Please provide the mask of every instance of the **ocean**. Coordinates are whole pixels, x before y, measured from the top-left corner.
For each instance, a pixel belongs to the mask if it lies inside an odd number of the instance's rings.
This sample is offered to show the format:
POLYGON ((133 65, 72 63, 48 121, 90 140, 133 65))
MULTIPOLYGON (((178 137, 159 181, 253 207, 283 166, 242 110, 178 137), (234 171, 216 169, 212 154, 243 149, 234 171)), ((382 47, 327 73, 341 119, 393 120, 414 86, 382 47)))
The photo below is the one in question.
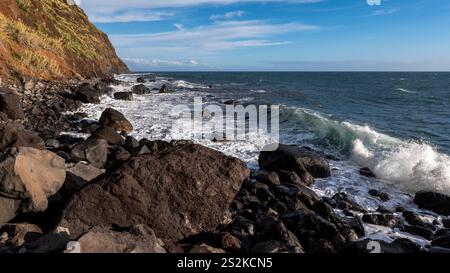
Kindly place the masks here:
MULTIPOLYGON (((202 97, 204 105, 215 104, 223 106, 225 101, 234 100, 243 105, 276 105, 280 106, 279 125, 281 143, 308 146, 332 156, 333 177, 316 181, 314 189, 322 195, 330 197, 339 192, 346 192, 356 201, 370 210, 375 210, 381 205, 393 210, 400 205, 418 211, 412 201, 414 193, 425 189, 450 194, 450 73, 368 73, 338 72, 334 73, 306 72, 163 72, 159 73, 140 73, 116 76, 125 84, 114 86, 116 91, 129 91, 139 75, 153 80, 144 84, 155 90, 149 95, 136 95, 133 101, 119 101, 105 96, 100 105, 85 105, 81 111, 87 112, 90 118, 97 119, 106 107, 112 107, 122 112, 135 126, 134 137, 141 138, 170 140, 184 137, 173 133, 174 117, 170 114, 174 107, 181 104, 192 105, 196 97, 202 97), (391 200, 384 203, 368 194, 370 188, 389 193, 391 200), (369 167, 376 175, 377 179, 361 176, 358 170, 363 167, 369 167), (158 90, 165 83, 174 93, 158 94, 158 90)), ((250 168, 256 169, 260 145, 254 141, 215 142, 203 139, 194 139, 194 141, 244 160, 250 168)), ((366 225, 371 237, 378 238, 407 237, 423 244, 422 239, 390 229, 366 225)), ((437 216, 430 214, 429 221, 433 221, 437 216)))

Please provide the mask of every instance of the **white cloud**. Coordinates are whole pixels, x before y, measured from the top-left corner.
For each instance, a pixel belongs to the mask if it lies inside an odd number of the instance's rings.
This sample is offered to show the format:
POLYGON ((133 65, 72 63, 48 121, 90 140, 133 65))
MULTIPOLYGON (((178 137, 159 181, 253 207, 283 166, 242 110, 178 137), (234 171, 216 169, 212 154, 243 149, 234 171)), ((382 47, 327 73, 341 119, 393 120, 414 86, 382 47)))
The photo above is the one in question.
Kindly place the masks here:
POLYGON ((235 11, 228 12, 224 14, 216 14, 211 16, 210 19, 214 21, 223 20, 227 20, 235 18, 242 17, 245 13, 245 11, 239 10, 235 11))
POLYGON ((173 25, 178 29, 176 30, 181 30, 179 31, 184 30, 184 26, 181 24, 177 23, 173 25))
POLYGON ((227 5, 236 3, 251 2, 257 3, 258 2, 264 3, 271 2, 296 3, 315 3, 324 1, 322 0, 118 0, 114 1, 108 0, 83 0, 81 6, 85 9, 89 11, 115 11, 127 9, 146 8, 163 8, 182 7, 204 5, 210 4, 215 5, 227 5))
MULTIPOLYGON (((315 3, 324 1, 322 0, 118 0, 114 1, 108 0, 82 0, 81 6, 93 21, 99 23, 125 22, 140 21, 157 21, 164 20, 174 15, 174 14, 161 11, 162 10, 203 5, 227 5, 237 3, 251 2, 256 3, 278 2, 281 3, 315 3)), ((242 16, 242 15, 230 13, 228 14, 229 18, 242 16)))
POLYGON ((110 14, 106 13, 95 13, 90 16, 90 18, 93 22, 100 23, 128 22, 136 22, 159 21, 166 20, 169 18, 174 16, 174 13, 170 12, 150 11, 142 11, 132 10, 130 11, 122 12, 110 14))
POLYGON ((287 44, 290 41, 277 41, 269 39, 271 36, 286 33, 292 33, 305 31, 318 30, 320 27, 296 23, 274 24, 265 21, 253 20, 245 21, 226 21, 216 22, 212 25, 200 26, 190 29, 179 28, 175 31, 151 34, 110 35, 113 42, 118 48, 138 48, 139 46, 150 47, 156 47, 165 51, 177 49, 196 51, 200 50, 205 51, 214 51, 235 49, 241 47, 272 46, 287 44))
POLYGON ((170 66, 188 66, 199 65, 199 62, 198 62, 194 60, 183 61, 175 60, 170 60, 150 59, 152 60, 141 58, 123 58, 124 61, 132 65, 147 66, 163 66, 161 65, 170 66))

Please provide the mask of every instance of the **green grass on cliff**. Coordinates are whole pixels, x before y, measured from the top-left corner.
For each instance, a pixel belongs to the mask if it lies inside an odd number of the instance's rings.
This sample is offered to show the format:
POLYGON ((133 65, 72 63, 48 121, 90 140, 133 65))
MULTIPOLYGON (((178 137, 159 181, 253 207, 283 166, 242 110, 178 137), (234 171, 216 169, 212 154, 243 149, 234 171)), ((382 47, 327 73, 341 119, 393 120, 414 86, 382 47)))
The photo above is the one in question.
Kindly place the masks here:
POLYGON ((34 76, 42 76, 48 74, 58 77, 63 71, 72 70, 73 62, 79 60, 85 63, 90 61, 94 63, 105 58, 101 53, 108 49, 101 32, 94 27, 80 8, 69 4, 62 0, 8 0, 10 9, 15 10, 20 16, 12 17, 0 11, 0 60, 6 63, 9 70, 21 72, 28 71, 34 76))

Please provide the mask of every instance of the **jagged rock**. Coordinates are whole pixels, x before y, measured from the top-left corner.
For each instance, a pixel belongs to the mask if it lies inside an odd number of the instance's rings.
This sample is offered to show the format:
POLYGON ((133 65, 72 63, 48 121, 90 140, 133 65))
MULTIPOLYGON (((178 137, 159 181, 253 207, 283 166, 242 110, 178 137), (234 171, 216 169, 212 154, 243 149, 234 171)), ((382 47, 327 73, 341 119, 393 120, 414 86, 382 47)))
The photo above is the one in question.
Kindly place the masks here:
POLYGON ((111 144, 114 145, 119 145, 124 143, 124 139, 121 134, 117 133, 113 128, 105 126, 101 126, 93 132, 90 138, 99 139, 103 139, 107 141, 111 144))
POLYGON ((434 246, 450 249, 450 231, 446 230, 448 231, 444 231, 438 234, 437 232, 436 237, 431 243, 434 246))
POLYGON ((99 124, 102 126, 110 127, 117 131, 120 131, 129 132, 133 131, 133 127, 131 123, 125 118, 123 114, 111 108, 107 108, 102 114, 99 120, 99 124))
POLYGON ((159 93, 169 93, 172 91, 167 87, 168 86, 164 84, 164 86, 163 84, 159 90, 159 93))
POLYGON ((311 186, 314 182, 314 178, 310 175, 305 175, 304 174, 303 179, 298 176, 296 172, 292 171, 278 171, 277 173, 280 180, 282 184, 286 184, 300 185, 311 186))
MULTIPOLYGON (((47 209, 48 203, 47 199, 58 191, 64 183, 66 173, 64 159, 49 151, 43 151, 32 148, 20 147, 11 151, 0 163, 0 171, 2 175, 0 179, 0 192, 2 196, 13 199, 22 200, 21 204, 21 208, 24 212, 31 211, 39 212, 47 209)), ((2 200, 2 206, 6 206, 6 216, 11 216, 12 210, 18 203, 6 200, 2 200)), ((2 220, 9 220, 4 216, 2 220)), ((4 223, 0 221, 0 225, 4 223)))
POLYGON ((105 173, 105 170, 101 169, 98 168, 88 164, 82 163, 77 163, 76 165, 67 169, 67 172, 69 172, 74 175, 81 178, 82 179, 87 182, 89 182, 93 180, 99 176, 105 173))
POLYGON ((335 224, 309 210, 299 210, 292 213, 287 214, 282 217, 282 220, 288 229, 292 231, 296 235, 307 252, 337 252, 345 244, 345 237, 339 233, 341 232, 335 224))
POLYGON ((244 180, 249 176, 249 172, 244 163, 237 159, 226 156, 221 153, 199 145, 179 143, 173 143, 158 152, 134 158, 119 167, 96 182, 85 187, 73 197, 64 210, 60 225, 69 228, 75 237, 95 226, 109 226, 113 225, 124 227, 141 223, 149 224, 159 238, 170 241, 179 240, 193 234, 214 229, 222 220, 224 215, 244 180))
POLYGON ((282 242, 274 240, 267 240, 269 241, 264 241, 256 243, 252 248, 250 252, 260 254, 281 253, 304 253, 302 249, 296 248, 288 245, 282 242))
POLYGON ((278 149, 274 151, 262 151, 259 156, 259 166, 263 169, 270 171, 278 171, 282 170, 287 171, 293 171, 297 173, 303 181, 310 181, 309 174, 314 178, 323 178, 328 177, 332 174, 328 160, 324 157, 314 152, 307 149, 294 146, 279 144, 278 149))
POLYGON ((385 202, 390 200, 390 196, 386 193, 378 191, 379 190, 371 189, 368 193, 372 196, 376 197, 385 202))
POLYGON ((40 238, 26 245, 25 246, 27 252, 34 253, 56 253, 61 252, 66 249, 67 244, 70 242, 70 232, 68 229, 61 227, 57 227, 56 229, 40 238))
POLYGON ((136 81, 139 83, 145 83, 146 81, 144 77, 138 77, 136 81))
POLYGON ((247 235, 254 235, 255 231, 254 223, 250 220, 249 220, 242 216, 237 216, 239 217, 236 217, 232 224, 228 227, 232 230, 235 230, 239 232, 240 233, 247 235))
POLYGON ((363 221, 370 224, 384 226, 390 227, 394 227, 398 225, 398 221, 395 219, 394 215, 390 214, 373 213, 371 214, 364 214, 362 218, 363 221))
POLYGON ((237 101, 233 100, 228 100, 224 101, 224 104, 227 105, 236 105, 239 103, 237 101))
POLYGON ((133 152, 133 151, 141 146, 141 145, 137 139, 131 136, 127 136, 125 139, 125 143, 124 145, 127 149, 129 152, 133 152))
POLYGON ((420 208, 427 209, 435 212, 439 214, 447 216, 450 215, 450 197, 446 195, 438 193, 430 192, 426 192, 422 191, 415 194, 414 201, 419 207, 420 208))
POLYGON ((256 173, 255 178, 256 180, 260 182, 264 183, 273 188, 274 187, 281 185, 280 179, 277 173, 275 172, 269 172, 261 170, 260 170, 256 173))
POLYGON ((97 139, 91 138, 74 146, 71 151, 71 158, 76 161, 85 161, 90 163, 94 166, 98 168, 102 168, 107 160, 107 155, 108 151, 107 146, 107 141, 102 139, 97 139))
POLYGON ((81 237, 78 241, 81 253, 164 253, 166 252, 161 241, 157 238, 152 230, 146 226, 138 228, 137 232, 135 227, 131 228, 131 232, 119 232, 97 227, 92 229, 81 237), (145 233, 138 231, 148 229, 145 233))
POLYGON ((131 92, 115 92, 114 95, 114 99, 121 100, 132 101, 133 99, 133 93, 131 92))
POLYGON ((405 210, 405 211, 402 212, 403 217, 405 218, 406 222, 410 224, 410 225, 423 227, 426 228, 433 228, 433 225, 426 223, 415 213, 414 212, 405 210))
POLYGON ((193 247, 191 249, 189 253, 206 254, 210 253, 213 254, 221 254, 225 253, 225 251, 221 249, 215 248, 211 246, 204 244, 200 244, 202 245, 196 245, 193 247))
POLYGON ((98 81, 93 87, 101 93, 105 95, 110 95, 114 92, 114 88, 110 87, 108 83, 104 81, 98 81))
POLYGON ((358 204, 349 198, 347 194, 343 192, 335 194, 332 198, 332 200, 336 203, 336 207, 339 209, 344 210, 348 210, 366 213, 366 210, 358 204))
POLYGON ((39 149, 45 149, 45 144, 43 140, 38 136, 34 133, 26 130, 20 124, 13 122, 8 122, 0 125, 0 152, 4 151, 8 148, 13 147, 31 147, 39 149))
POLYGON ((240 251, 242 248, 242 242, 236 237, 229 233, 225 233, 222 237, 221 240, 221 244, 223 249, 227 251, 240 251))
POLYGON ((376 178, 376 175, 369 169, 371 168, 364 167, 366 168, 361 168, 360 170, 360 174, 367 177, 372 178, 376 178))
POLYGON ((9 89, 2 87, 0 87, 0 112, 2 112, 6 114, 8 118, 14 120, 23 119, 24 117, 24 113, 22 109, 22 103, 20 98, 18 94, 9 89))
POLYGON ((20 247, 25 244, 31 243, 31 242, 35 241, 41 237, 43 233, 41 229, 37 226, 32 224, 24 223, 20 223, 16 224, 6 224, 0 229, 0 233, 5 232, 7 233, 9 237, 8 244, 16 247, 20 247))
POLYGON ((443 226, 446 228, 450 228, 450 218, 443 218, 442 221, 443 226))
POLYGON ((404 229, 406 232, 411 234, 420 236, 428 240, 432 240, 434 236, 434 232, 431 230, 427 228, 419 226, 414 226, 406 225, 405 224, 404 229))
POLYGON ((74 95, 74 99, 80 101, 84 103, 92 103, 96 104, 100 103, 100 96, 103 94, 98 90, 92 87, 88 84, 86 84, 79 86, 75 91, 74 95))
POLYGON ((21 200, 2 197, 0 195, 0 226, 1 226, 6 223, 13 219, 15 217, 20 206, 21 200))
POLYGON ((287 246, 291 248, 296 253, 303 253, 304 251, 302 246, 297 237, 289 230, 286 227, 281 220, 274 216, 262 215, 256 219, 255 225, 257 234, 255 236, 257 241, 275 240, 283 243, 287 246))
POLYGON ((132 91, 133 94, 143 95, 151 93, 151 90, 149 88, 142 84, 134 86, 133 86, 131 91, 132 91))

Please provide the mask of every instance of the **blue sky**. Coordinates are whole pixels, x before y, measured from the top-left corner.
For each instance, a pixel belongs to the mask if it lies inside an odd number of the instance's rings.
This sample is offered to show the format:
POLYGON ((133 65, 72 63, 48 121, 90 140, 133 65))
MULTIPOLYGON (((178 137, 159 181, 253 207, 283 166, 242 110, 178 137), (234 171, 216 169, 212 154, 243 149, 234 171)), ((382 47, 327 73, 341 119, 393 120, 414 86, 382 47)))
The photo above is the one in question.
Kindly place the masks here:
POLYGON ((146 71, 178 71, 207 70, 222 71, 235 70, 246 71, 450 71, 450 1, 434 0, 125 0, 81 0, 81 6, 95 24, 109 35, 118 53, 133 70, 146 71))

